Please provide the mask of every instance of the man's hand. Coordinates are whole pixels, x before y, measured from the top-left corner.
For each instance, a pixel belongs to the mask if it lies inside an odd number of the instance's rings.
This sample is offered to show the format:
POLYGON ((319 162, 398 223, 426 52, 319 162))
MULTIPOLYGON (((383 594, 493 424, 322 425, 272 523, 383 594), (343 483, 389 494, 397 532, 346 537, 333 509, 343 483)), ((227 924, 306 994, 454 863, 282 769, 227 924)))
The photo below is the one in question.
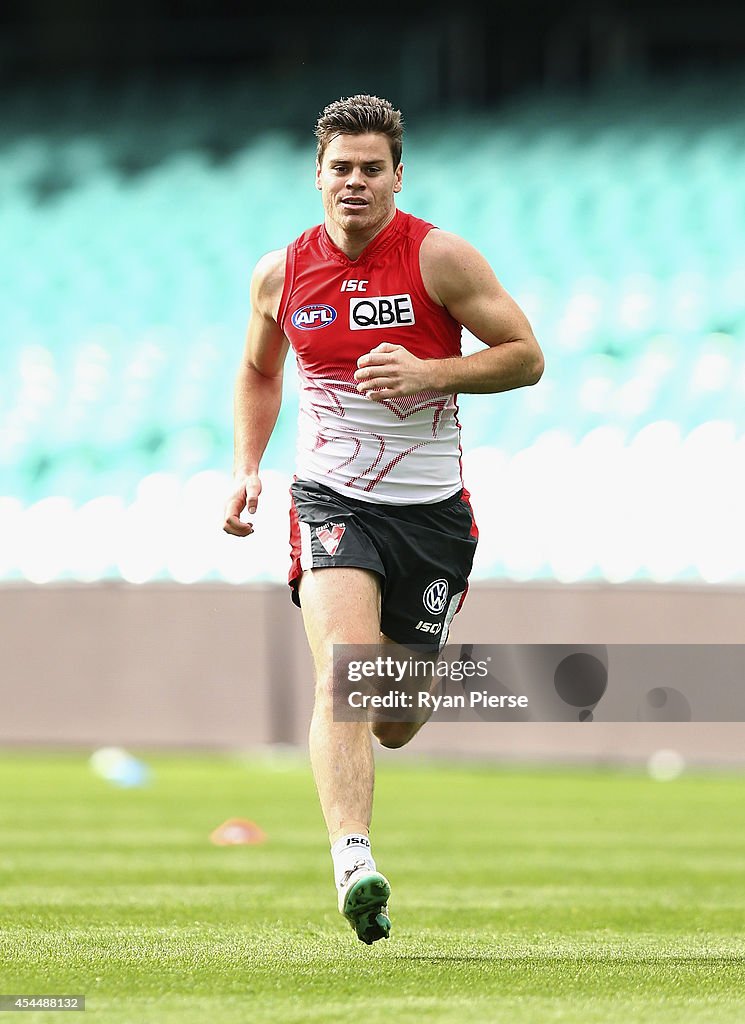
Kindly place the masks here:
POLYGON ((418 359, 402 346, 389 343, 383 343, 358 359, 355 375, 358 391, 374 401, 378 401, 415 394, 432 388, 430 366, 431 361, 418 359))
POLYGON ((240 537, 248 536, 254 532, 253 524, 241 521, 240 516, 245 507, 251 516, 257 511, 258 499, 262 489, 260 480, 257 474, 234 477, 234 490, 226 505, 223 529, 226 533, 240 537))

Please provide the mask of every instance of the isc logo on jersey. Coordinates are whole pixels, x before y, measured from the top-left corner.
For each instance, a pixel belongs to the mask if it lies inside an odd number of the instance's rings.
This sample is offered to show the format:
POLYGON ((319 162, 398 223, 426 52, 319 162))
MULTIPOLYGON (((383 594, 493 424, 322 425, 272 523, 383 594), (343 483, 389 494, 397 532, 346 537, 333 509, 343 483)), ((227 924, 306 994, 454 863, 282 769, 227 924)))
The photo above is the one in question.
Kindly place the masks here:
POLYGON ((358 330, 384 328, 412 325, 416 322, 410 293, 397 295, 359 298, 350 299, 350 330, 358 330))
POLYGON ((328 326, 336 320, 337 312, 333 307, 325 304, 308 304, 295 311, 291 318, 292 325, 301 330, 313 330, 328 326))

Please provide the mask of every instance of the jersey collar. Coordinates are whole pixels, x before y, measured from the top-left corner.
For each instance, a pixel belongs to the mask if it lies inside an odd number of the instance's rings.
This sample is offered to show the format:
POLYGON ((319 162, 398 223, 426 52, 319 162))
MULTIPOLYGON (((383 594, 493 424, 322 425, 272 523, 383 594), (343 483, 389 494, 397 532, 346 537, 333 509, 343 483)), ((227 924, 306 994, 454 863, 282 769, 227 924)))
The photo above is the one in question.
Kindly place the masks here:
POLYGON ((321 225, 320 238, 321 244, 324 254, 329 258, 351 266, 355 266, 369 261, 372 257, 377 255, 389 246, 398 234, 401 212, 397 207, 394 216, 387 226, 375 235, 355 260, 350 260, 333 241, 326 228, 325 223, 321 225))

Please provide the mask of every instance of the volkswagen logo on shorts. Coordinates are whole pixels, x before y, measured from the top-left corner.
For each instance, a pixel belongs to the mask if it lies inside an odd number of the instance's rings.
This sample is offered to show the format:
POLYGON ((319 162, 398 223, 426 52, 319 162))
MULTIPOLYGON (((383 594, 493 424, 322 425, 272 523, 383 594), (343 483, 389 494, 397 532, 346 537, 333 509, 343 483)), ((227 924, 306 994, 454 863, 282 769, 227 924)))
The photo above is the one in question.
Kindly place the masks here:
POLYGON ((439 579, 432 582, 426 589, 423 596, 423 602, 426 609, 433 615, 440 615, 444 610, 447 603, 449 588, 447 580, 443 579, 439 579))

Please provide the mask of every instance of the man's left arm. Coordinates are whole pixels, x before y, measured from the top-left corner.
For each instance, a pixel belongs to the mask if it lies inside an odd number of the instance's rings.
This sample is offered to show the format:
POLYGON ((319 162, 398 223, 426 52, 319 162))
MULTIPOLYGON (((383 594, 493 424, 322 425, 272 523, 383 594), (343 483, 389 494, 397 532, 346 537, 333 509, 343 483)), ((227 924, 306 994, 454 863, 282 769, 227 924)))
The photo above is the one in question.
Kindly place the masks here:
POLYGON ((496 393, 534 384, 541 378, 544 365, 541 349, 523 312, 501 285, 485 258, 472 246, 458 236, 434 229, 423 240, 420 257, 423 282, 433 301, 445 307, 452 316, 488 347, 484 350, 462 357, 422 360, 412 355, 402 346, 385 343, 360 358, 356 375, 359 390, 375 401, 431 390, 447 393, 496 393))

